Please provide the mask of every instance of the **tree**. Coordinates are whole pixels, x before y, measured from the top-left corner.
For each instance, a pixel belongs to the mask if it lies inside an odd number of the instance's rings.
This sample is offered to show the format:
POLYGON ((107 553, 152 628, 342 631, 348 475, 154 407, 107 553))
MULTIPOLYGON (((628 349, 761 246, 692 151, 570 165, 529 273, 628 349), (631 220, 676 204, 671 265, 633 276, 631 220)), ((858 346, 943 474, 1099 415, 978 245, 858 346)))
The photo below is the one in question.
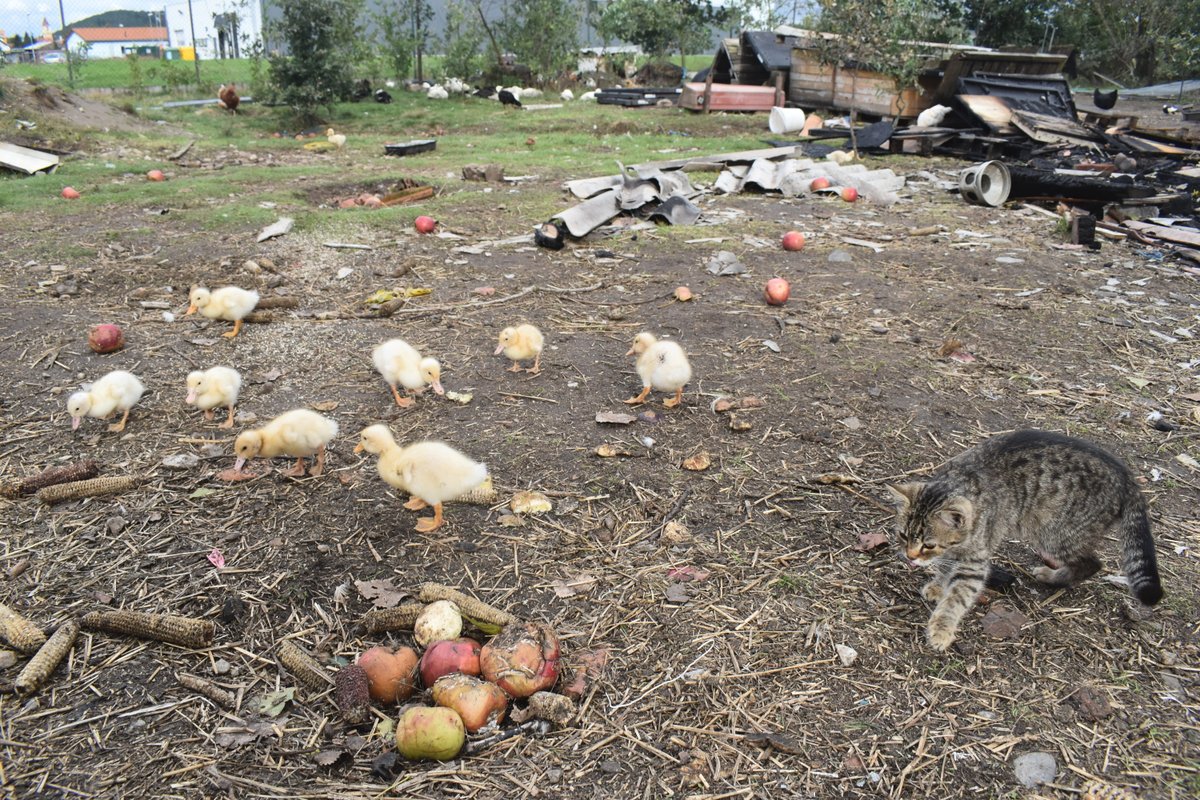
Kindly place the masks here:
POLYGON ((578 45, 577 30, 581 10, 575 0, 512 0, 505 18, 500 27, 501 37, 520 63, 526 64, 542 81, 548 79, 573 66, 578 45))
POLYGON ((272 81, 278 89, 280 100, 293 109, 303 124, 319 121, 317 111, 322 107, 330 109, 333 103, 348 96, 352 86, 352 64, 358 39, 357 22, 363 0, 291 0, 280 5, 282 16, 272 27, 272 34, 284 43, 287 52, 272 58, 270 68, 272 81))
POLYGON ((1026 47, 1037 47, 1046 39, 1057 5, 1056 0, 967 0, 965 8, 965 23, 975 31, 975 44, 987 47, 999 47, 1007 45, 1026 47))
POLYGON ((655 60, 665 60, 672 48, 685 56, 689 50, 707 50, 710 31, 714 25, 723 25, 729 18, 729 9, 716 7, 708 0, 612 0, 602 12, 597 29, 606 40, 619 39, 639 46, 655 60))
POLYGON ((484 59, 481 49, 484 32, 481 24, 471 12, 466 3, 459 0, 449 0, 446 9, 446 24, 442 47, 444 55, 443 64, 443 71, 446 77, 453 76, 469 80, 481 71, 484 59))
POLYGON ((1196 44, 1195 21, 1200 13, 1200 0, 1074 0, 1059 8, 1055 21, 1062 31, 1061 38, 1080 47, 1082 64, 1122 81, 1144 84, 1180 77, 1190 77, 1200 65, 1200 48, 1196 44))

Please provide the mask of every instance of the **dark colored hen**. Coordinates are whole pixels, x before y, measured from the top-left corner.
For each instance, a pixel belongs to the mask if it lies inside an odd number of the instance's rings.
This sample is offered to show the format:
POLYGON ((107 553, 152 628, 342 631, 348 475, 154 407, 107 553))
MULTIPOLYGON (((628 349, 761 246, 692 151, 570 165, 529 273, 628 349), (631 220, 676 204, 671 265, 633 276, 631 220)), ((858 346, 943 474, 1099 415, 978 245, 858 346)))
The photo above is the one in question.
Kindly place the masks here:
POLYGON ((513 93, 507 90, 500 90, 498 97, 499 101, 504 105, 510 105, 516 107, 522 107, 521 103, 513 93))
POLYGON ((1111 110, 1115 105, 1118 98, 1118 90, 1114 89, 1109 92, 1102 92, 1098 89, 1095 89, 1093 95, 1093 102, 1096 107, 1102 110, 1111 110))

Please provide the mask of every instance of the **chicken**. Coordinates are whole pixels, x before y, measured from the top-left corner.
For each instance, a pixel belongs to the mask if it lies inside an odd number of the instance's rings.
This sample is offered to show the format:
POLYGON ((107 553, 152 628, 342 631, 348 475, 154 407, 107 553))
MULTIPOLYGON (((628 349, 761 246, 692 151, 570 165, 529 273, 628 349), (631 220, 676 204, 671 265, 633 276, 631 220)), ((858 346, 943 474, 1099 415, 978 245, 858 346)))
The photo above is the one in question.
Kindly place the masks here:
POLYGON ((507 327, 500 332, 498 339, 498 345, 495 351, 495 355, 503 354, 514 362, 508 371, 519 372, 523 371, 519 361, 534 359, 533 366, 525 370, 532 374, 540 374, 540 358, 544 345, 544 337, 538 328, 530 324, 523 324, 515 327, 507 327))
POLYGON ((259 294, 252 290, 245 290, 235 287, 225 287, 210 291, 204 287, 193 286, 189 295, 190 304, 184 316, 198 312, 210 319, 217 319, 235 322, 233 330, 222 334, 231 339, 239 334, 245 317, 252 312, 259 300, 259 294))
POLYGON ((664 407, 671 408, 678 406, 682 401, 683 388, 692 377, 690 362, 679 344, 673 341, 659 341, 650 332, 642 332, 636 336, 632 346, 626 355, 637 355, 636 367, 643 384, 643 390, 638 396, 625 400, 626 404, 638 404, 644 402, 652 389, 675 393, 674 397, 664 401, 664 407))
POLYGON ((234 468, 235 473, 240 473, 245 463, 255 457, 272 458, 278 456, 294 457, 298 460, 292 469, 285 471, 284 475, 299 477, 305 474, 304 458, 313 456, 317 459, 309 474, 316 476, 323 474, 326 447, 339 430, 335 421, 308 409, 297 409, 285 413, 273 419, 261 428, 245 431, 238 436, 235 442, 235 451, 237 458, 234 468))
POLYGON ((1108 92, 1101 92, 1098 88, 1093 91, 1093 102, 1096 107, 1102 110, 1111 110, 1116 104, 1118 97, 1118 89, 1114 89, 1108 92))
POLYGON ((376 90, 374 94, 374 98, 377 103, 386 104, 393 102, 393 96, 386 90, 381 88, 376 90))
MULTIPOLYGON (((541 99, 544 95, 542 90, 532 87, 520 89, 518 96, 523 99, 541 99)), ((518 87, 514 87, 513 90, 515 94, 518 87)))
POLYGON ((841 150, 834 150, 826 155, 826 159, 840 166, 844 166, 858 160, 857 153, 841 150))
POLYGON ((338 149, 342 149, 346 145, 347 138, 345 134, 337 134, 333 128, 328 128, 326 132, 326 137, 329 142, 335 145, 338 149))
POLYGON ((494 87, 481 87, 472 93, 473 96, 485 99, 489 99, 495 95, 498 90, 494 87))
POLYGON ((443 86, 434 84, 426 92, 427 99, 440 100, 445 100, 449 98, 449 93, 443 86))
POLYGON ((917 127, 935 127, 941 125, 945 118, 952 109, 948 106, 938 104, 924 110, 918 115, 916 123, 917 127))
POLYGON ((77 430, 84 416, 107 419, 117 412, 123 412, 122 420, 109 426, 109 431, 120 432, 124 430, 132 407, 136 404, 144 392, 145 387, 139 379, 130 372, 118 370, 108 373, 100 378, 84 391, 74 393, 68 398, 67 408, 72 420, 72 430, 77 430))
POLYGON ((416 531, 424 533, 438 529, 444 523, 443 503, 458 497, 485 483, 489 478, 486 466, 471 459, 450 446, 438 441, 421 441, 403 448, 398 445, 389 429, 383 425, 374 425, 362 430, 355 453, 365 451, 379 455, 378 469, 381 476, 390 486, 412 495, 403 507, 416 512, 432 505, 434 516, 419 519, 415 527, 416 531))
POLYGON ((233 427, 235 408, 242 383, 241 375, 232 367, 216 366, 204 371, 193 371, 189 373, 186 380, 188 391, 185 402, 202 410, 206 419, 211 420, 215 417, 213 409, 228 406, 228 418, 217 427, 228 429, 233 427))
POLYGON ((521 107, 522 105, 514 93, 506 89, 502 89, 498 91, 498 99, 501 104, 508 106, 521 107))
POLYGON ((415 403, 411 397, 402 397, 398 390, 398 384, 403 386, 407 393, 422 393, 427 385, 431 386, 436 394, 443 395, 444 390, 440 382, 440 363, 435 359, 430 357, 422 358, 419 352, 406 342, 400 339, 391 339, 382 343, 375 348, 372 354, 373 363, 390 387, 397 405, 402 408, 409 408, 415 403))
POLYGON ((560 98, 565 102, 571 102, 574 98, 574 94, 570 88, 562 90, 560 94, 560 98))
POLYGON ((227 86, 223 84, 219 87, 217 104, 221 108, 226 109, 235 114, 240 102, 240 98, 236 90, 235 85, 231 83, 227 86))
POLYGON ((586 102, 595 101, 597 93, 595 90, 590 90, 580 95, 578 99, 586 102))

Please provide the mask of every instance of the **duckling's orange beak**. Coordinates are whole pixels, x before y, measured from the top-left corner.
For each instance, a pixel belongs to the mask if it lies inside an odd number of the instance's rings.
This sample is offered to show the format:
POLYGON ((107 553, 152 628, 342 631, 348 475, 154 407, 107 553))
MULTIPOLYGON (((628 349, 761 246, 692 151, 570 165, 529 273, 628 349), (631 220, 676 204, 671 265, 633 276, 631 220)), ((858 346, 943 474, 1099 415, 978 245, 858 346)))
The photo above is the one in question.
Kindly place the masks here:
POLYGON ((241 471, 246 462, 245 458, 239 456, 236 460, 234 467, 234 469, 237 473, 241 471))
POLYGON ((72 421, 71 426, 72 430, 74 431, 78 429, 81 423, 82 417, 72 417, 72 421))
POLYGON ((497 347, 494 353, 494 355, 500 355, 503 351, 505 346, 501 342, 497 347))
POLYGON ((365 444, 360 441, 355 447, 353 452, 357 454, 363 452, 365 448, 365 444))
POLYGON ((631 347, 627 353, 624 355, 628 356, 632 356, 635 355, 635 350, 631 347))
POLYGON ((437 395, 442 396, 446 393, 440 381, 435 381, 431 384, 434 391, 437 395))
POLYGON ((189 390, 185 399, 185 403, 190 404, 195 403, 197 395, 195 388, 189 389, 189 390))
POLYGON ((190 315, 194 313, 198 310, 196 305, 194 303, 189 305, 188 309, 184 313, 185 316, 190 315))

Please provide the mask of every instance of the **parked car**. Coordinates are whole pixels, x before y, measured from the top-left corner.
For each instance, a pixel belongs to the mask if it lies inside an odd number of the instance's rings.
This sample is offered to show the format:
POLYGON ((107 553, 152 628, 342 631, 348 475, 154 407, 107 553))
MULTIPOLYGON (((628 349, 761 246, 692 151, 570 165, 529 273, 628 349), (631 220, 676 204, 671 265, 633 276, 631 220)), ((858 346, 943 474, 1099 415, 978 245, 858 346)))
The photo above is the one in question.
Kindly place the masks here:
POLYGON ((51 64, 62 63, 66 63, 66 55, 60 52, 50 52, 42 55, 42 63, 51 64))

